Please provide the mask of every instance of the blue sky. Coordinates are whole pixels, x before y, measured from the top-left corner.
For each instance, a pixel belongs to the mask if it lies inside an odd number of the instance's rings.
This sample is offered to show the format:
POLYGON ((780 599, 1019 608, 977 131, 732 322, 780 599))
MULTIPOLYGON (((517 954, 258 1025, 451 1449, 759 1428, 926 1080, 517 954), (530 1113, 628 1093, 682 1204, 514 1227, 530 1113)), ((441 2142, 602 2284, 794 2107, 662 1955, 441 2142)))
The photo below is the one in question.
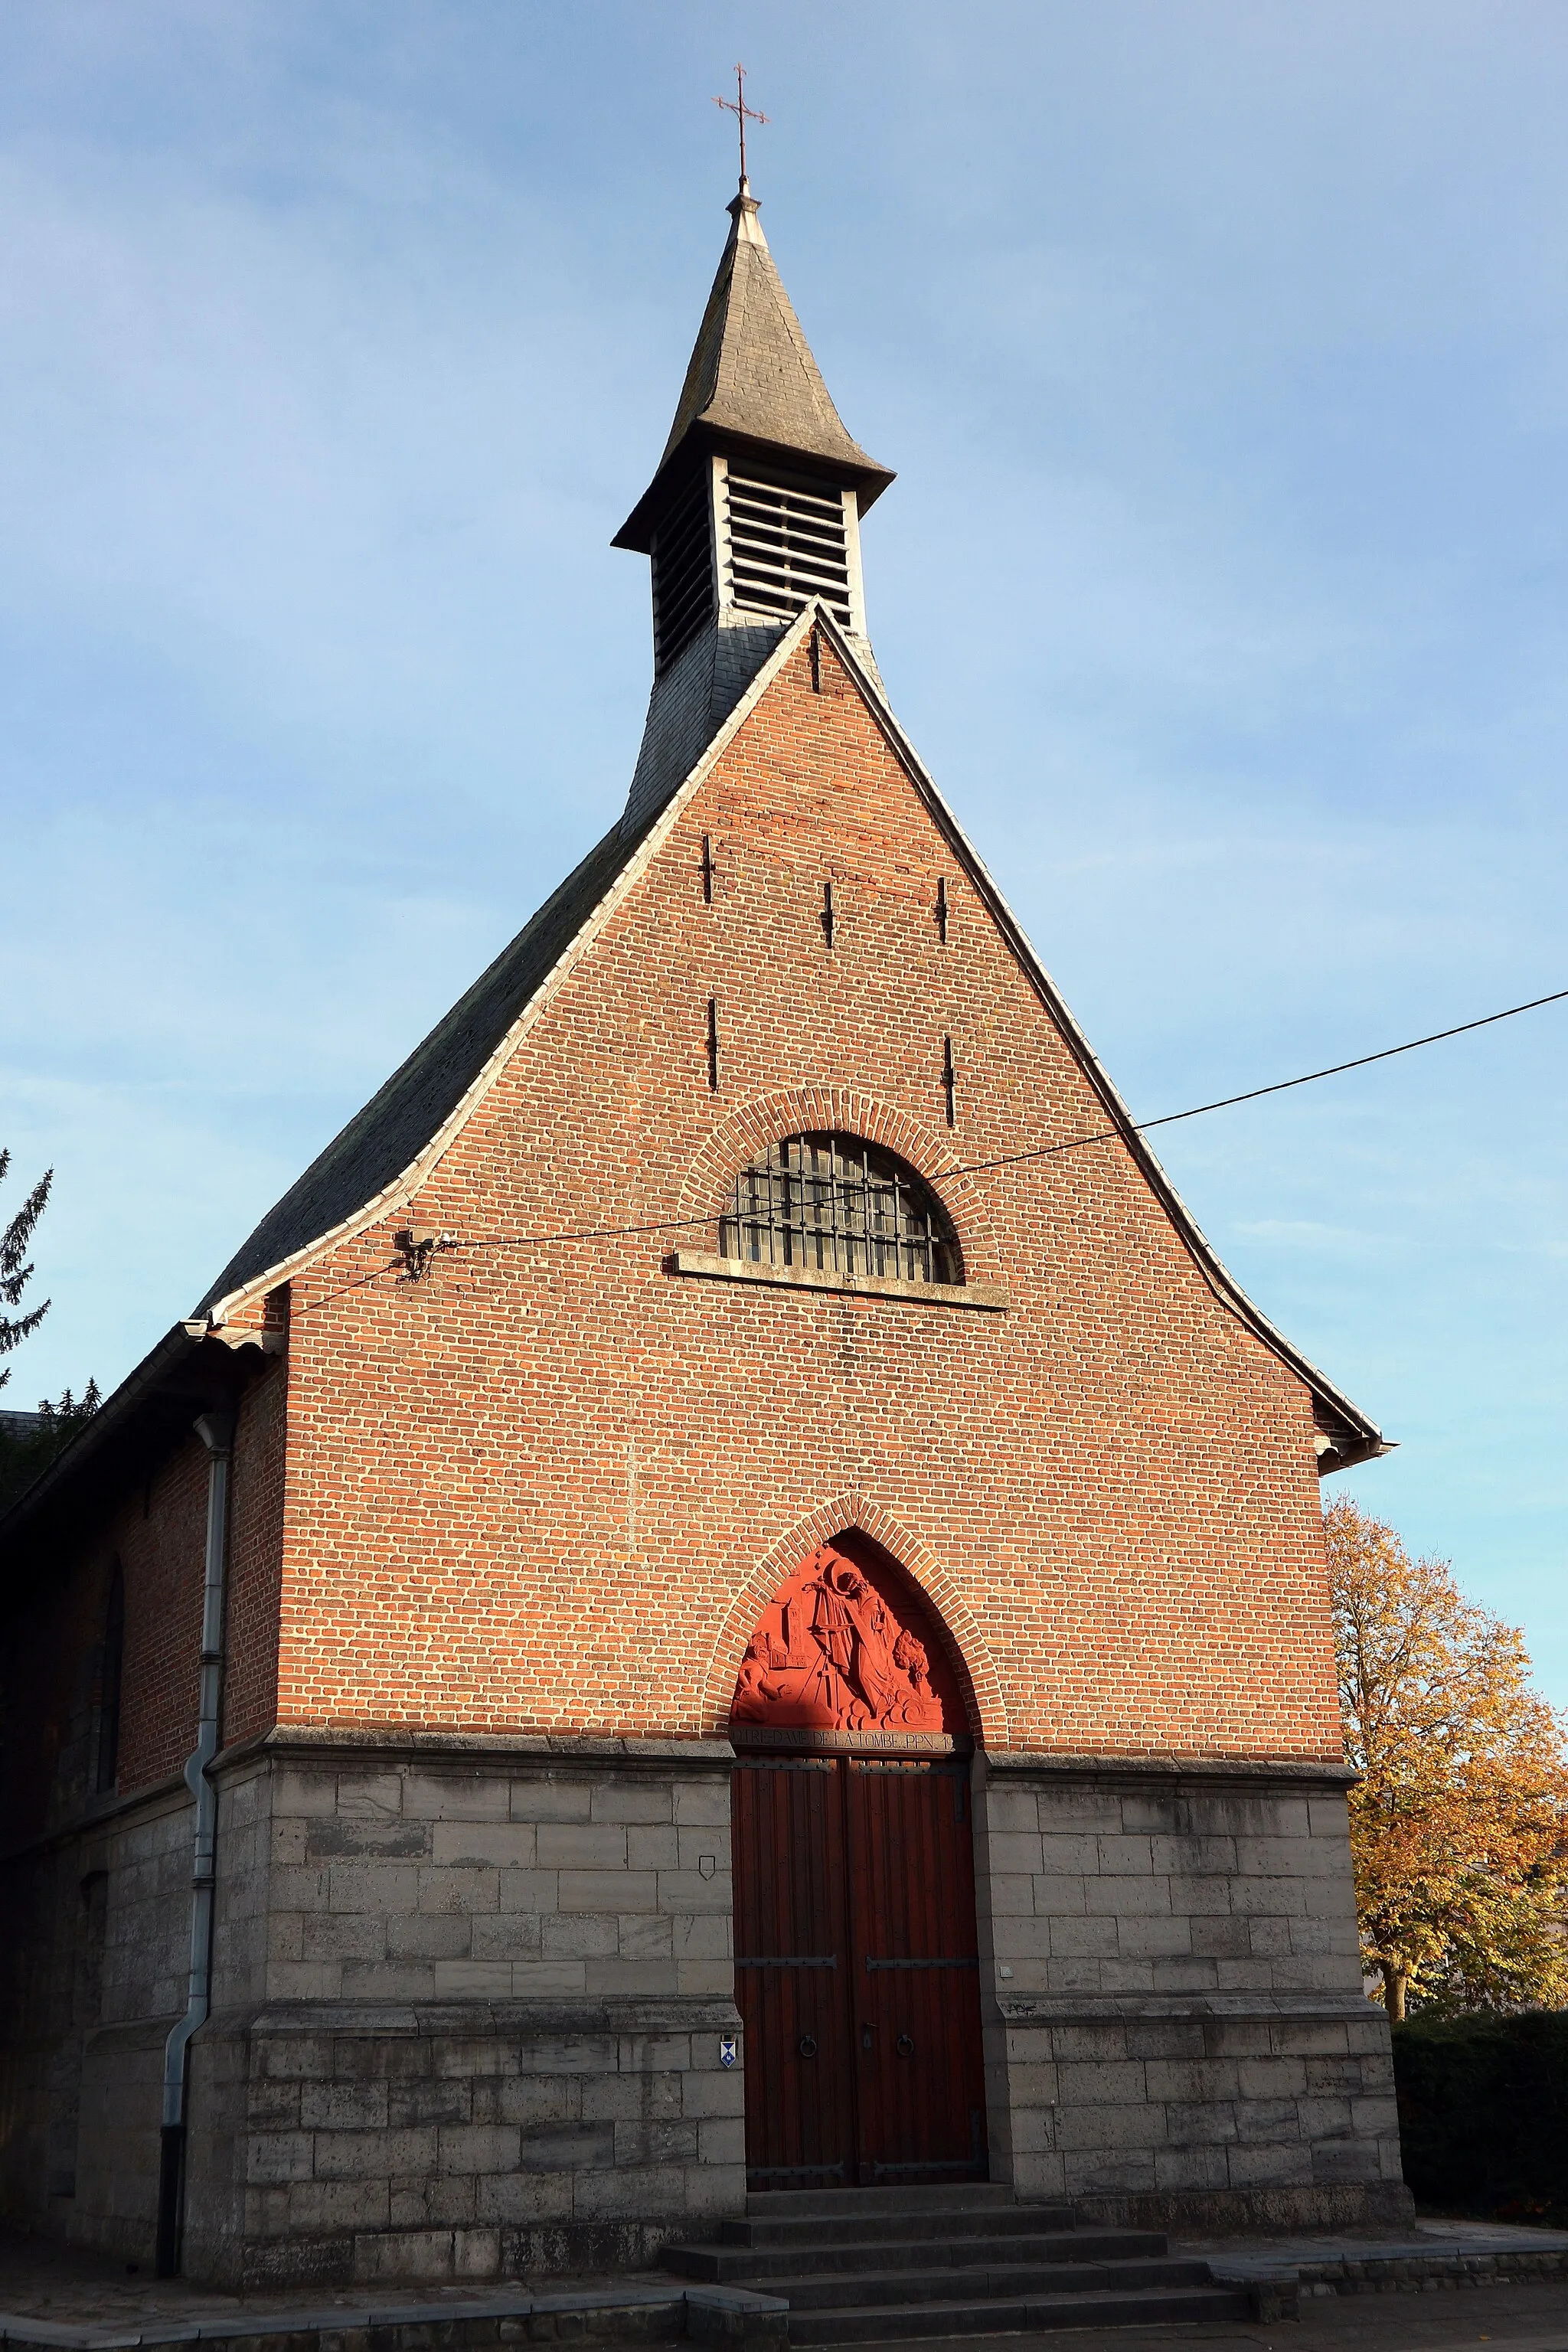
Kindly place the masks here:
MULTIPOLYGON (((753 177, 779 263, 850 430, 900 474, 865 532, 871 632, 894 702, 1139 1116, 1151 1117, 1566 987, 1568 20, 1558 5, 1158 0, 532 5, 515 0, 11 0, 0 15, 0 334, 7 353, 0 450, 0 1129, 19 1185, 52 1161, 58 1182, 37 1255, 54 1308, 14 1365, 6 1405, 123 1373, 199 1294, 250 1223, 529 914, 623 800, 649 678, 646 566, 607 545, 656 461, 723 233, 731 129, 709 101, 742 54, 772 123, 755 136, 753 177)), ((1565 1006, 1162 1136, 1161 1153, 1222 1255, 1266 1309, 1401 1442, 1392 1458, 1340 1481, 1525 1631, 1548 1694, 1568 1702, 1565 1006)))

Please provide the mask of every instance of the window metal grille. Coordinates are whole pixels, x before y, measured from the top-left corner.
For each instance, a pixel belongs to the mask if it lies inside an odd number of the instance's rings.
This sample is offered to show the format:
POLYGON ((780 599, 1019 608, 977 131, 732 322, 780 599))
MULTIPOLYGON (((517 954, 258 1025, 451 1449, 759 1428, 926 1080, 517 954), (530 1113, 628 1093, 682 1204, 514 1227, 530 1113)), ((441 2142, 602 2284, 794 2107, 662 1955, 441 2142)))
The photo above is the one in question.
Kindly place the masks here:
POLYGON ((890 1154, 852 1136, 817 1132, 783 1139, 739 1174, 720 1228, 720 1255, 750 1262, 931 1284, 960 1284, 963 1276, 956 1237, 942 1206, 915 1173, 890 1154))
POLYGON ((716 609, 708 475, 699 473, 660 524, 653 540, 652 569, 656 669, 662 671, 678 656, 716 609))
POLYGON ((843 626, 850 628, 849 558, 842 494, 827 484, 813 486, 755 467, 741 468, 731 460, 728 474, 731 572, 734 602, 741 606, 792 616, 819 594, 843 626))

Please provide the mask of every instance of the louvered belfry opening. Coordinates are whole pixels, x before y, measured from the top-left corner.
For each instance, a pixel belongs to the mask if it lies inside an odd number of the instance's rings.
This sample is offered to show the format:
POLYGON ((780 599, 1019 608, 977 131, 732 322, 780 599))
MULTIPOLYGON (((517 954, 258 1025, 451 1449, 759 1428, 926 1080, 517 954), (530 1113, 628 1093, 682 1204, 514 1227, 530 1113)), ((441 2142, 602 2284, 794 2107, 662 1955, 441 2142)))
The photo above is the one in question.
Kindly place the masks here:
POLYGON ((850 559, 843 495, 832 483, 731 457, 728 467, 728 511, 732 594, 736 605, 791 617, 819 595, 845 628, 852 627, 850 559))
POLYGON ((681 493, 672 501, 654 536, 651 550, 656 671, 666 670, 713 614, 716 607, 710 484, 707 467, 693 471, 681 493))
POLYGON ((720 1255, 749 1262, 920 1283, 961 1284, 964 1276, 955 1234, 939 1202, 915 1173, 892 1155, 854 1136, 815 1132, 779 1140, 738 1175, 720 1231, 720 1255))

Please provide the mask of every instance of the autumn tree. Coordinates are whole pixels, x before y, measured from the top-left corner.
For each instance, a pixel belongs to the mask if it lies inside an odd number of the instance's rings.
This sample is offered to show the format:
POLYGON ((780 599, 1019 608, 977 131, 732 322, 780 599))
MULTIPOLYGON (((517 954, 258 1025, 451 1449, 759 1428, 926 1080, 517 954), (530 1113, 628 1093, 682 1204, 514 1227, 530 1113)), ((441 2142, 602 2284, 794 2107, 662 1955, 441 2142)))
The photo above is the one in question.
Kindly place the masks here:
POLYGON ((1447 1561, 1412 1559, 1394 1530, 1341 1500, 1325 1516, 1346 1759, 1363 1777, 1350 1797, 1351 1837, 1363 1955, 1393 2019, 1404 2019, 1409 2000, 1433 2010, 1561 2004, 1568 2000, 1564 1901, 1568 1894, 1568 1766, 1560 1718, 1531 1687, 1530 1662, 1520 1632, 1462 1597, 1447 1561))

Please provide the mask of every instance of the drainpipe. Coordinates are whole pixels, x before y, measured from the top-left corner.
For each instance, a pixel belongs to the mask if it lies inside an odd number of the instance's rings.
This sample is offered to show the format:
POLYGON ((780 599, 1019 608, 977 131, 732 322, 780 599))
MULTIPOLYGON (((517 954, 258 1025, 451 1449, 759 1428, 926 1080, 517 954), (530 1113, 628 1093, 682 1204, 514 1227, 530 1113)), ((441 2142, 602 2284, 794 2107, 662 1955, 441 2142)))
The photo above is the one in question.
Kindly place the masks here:
POLYGON ((229 1462, 235 1424, 233 1413, 216 1412, 202 1415, 193 1426, 208 1452, 209 1465, 197 1738, 183 1774, 195 1801, 187 2010, 168 2035, 164 2053, 155 2266, 158 2277, 174 2276, 179 2271, 184 2203, 187 2050, 190 2040, 209 2014, 216 1862, 216 1790, 206 1773, 218 1748, 227 1547, 229 1462))

